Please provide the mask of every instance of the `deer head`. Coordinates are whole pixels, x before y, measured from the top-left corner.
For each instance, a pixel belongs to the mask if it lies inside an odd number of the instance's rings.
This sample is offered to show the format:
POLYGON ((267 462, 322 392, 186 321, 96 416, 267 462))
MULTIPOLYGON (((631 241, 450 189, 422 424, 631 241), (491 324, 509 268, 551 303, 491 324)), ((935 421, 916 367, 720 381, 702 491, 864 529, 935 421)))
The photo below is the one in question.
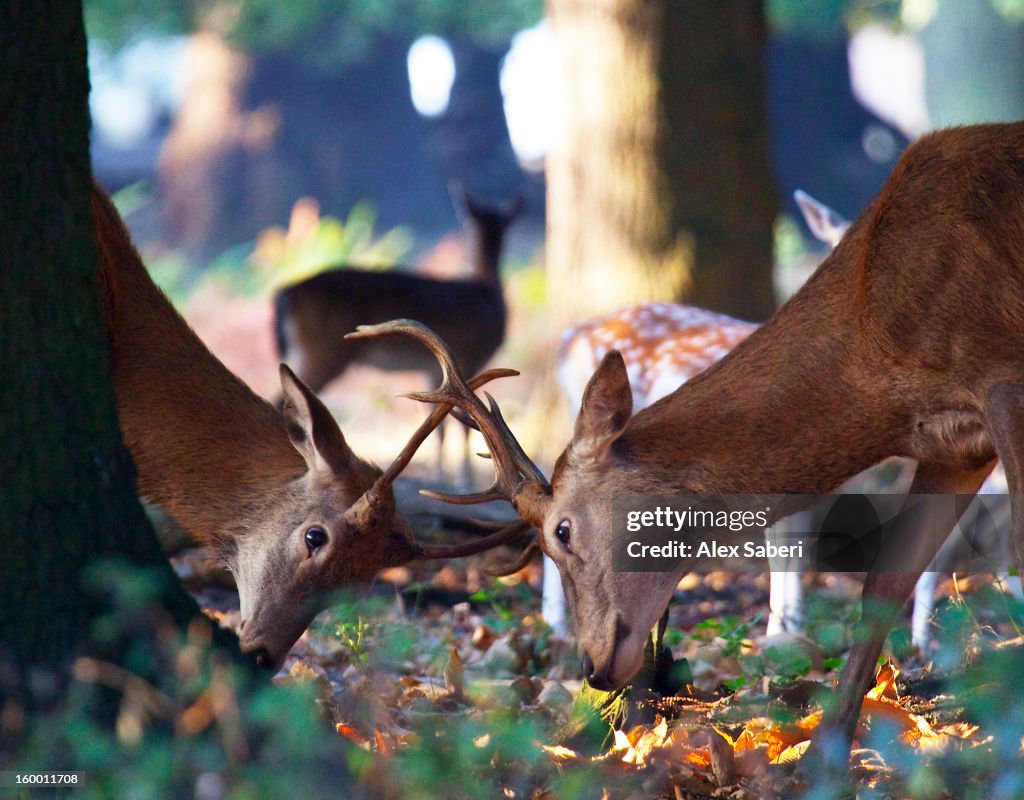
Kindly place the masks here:
MULTIPOLYGON (((632 397, 622 357, 616 350, 609 353, 588 385, 572 440, 556 464, 551 483, 525 454, 508 429, 493 398, 488 395, 489 406, 485 406, 463 380, 443 343, 418 323, 402 320, 382 325, 361 327, 353 338, 401 333, 417 338, 433 351, 440 363, 444 377, 440 390, 408 395, 415 399, 458 407, 464 420, 482 432, 495 465, 496 479, 487 490, 466 496, 427 492, 431 496, 447 502, 465 504, 508 499, 522 519, 540 532, 540 546, 557 564, 574 618, 584 674, 596 689, 623 685, 640 666, 647 636, 666 606, 677 581, 673 575, 613 572, 610 546, 611 498, 603 487, 613 484, 627 492, 632 483, 636 492, 645 490, 616 452, 615 443, 632 412, 632 397), (633 615, 634 624, 628 624, 615 609, 630 607, 635 612, 637 599, 641 597, 642 613, 633 615)), ((509 569, 519 568, 532 550, 509 569)))
MULTIPOLYGON (((292 374, 287 366, 280 365, 284 421, 289 441, 305 462, 305 471, 286 484, 271 502, 257 532, 238 537, 226 557, 238 584, 242 617, 241 644, 243 651, 254 655, 258 663, 277 668, 317 613, 329 604, 333 590, 369 583, 380 569, 422 559, 454 558, 478 553, 522 534, 527 529, 520 523, 464 545, 430 545, 419 542, 396 508, 391 484, 449 407, 438 408, 420 428, 385 473, 357 456, 347 444, 335 420, 315 394, 292 374)), ((492 369, 469 383, 478 386, 514 371, 492 369)))
MULTIPOLYGON (((242 614, 241 647, 264 666, 277 667, 317 612, 328 604, 332 590, 369 581, 382 568, 418 559, 459 557, 482 551, 522 532, 513 527, 459 546, 421 544, 414 538, 406 521, 396 510, 391 484, 450 407, 436 409, 384 473, 353 453, 327 409, 287 367, 282 365, 283 415, 251 391, 207 349, 150 278, 114 206, 98 186, 93 192, 93 219, 99 255, 99 273, 112 374, 122 434, 137 467, 139 496, 166 509, 180 524, 221 556, 237 578, 242 614)), ((469 382, 475 387, 515 371, 491 370, 469 382)))

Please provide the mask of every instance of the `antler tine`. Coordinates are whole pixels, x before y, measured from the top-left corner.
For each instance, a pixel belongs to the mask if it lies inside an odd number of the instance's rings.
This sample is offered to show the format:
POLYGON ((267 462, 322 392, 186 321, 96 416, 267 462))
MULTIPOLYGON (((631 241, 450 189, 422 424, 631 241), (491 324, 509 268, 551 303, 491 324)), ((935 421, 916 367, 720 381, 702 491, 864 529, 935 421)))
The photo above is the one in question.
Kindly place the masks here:
POLYGON ((515 558, 512 562, 484 570, 486 574, 493 577, 501 577, 513 574, 521 570, 541 551, 541 547, 537 539, 533 539, 522 552, 519 556, 515 558))
POLYGON ((447 559, 475 555, 518 538, 530 531, 531 525, 527 522, 520 520, 505 527, 497 532, 473 541, 458 545, 430 545, 418 543, 419 552, 417 557, 425 560, 436 559, 447 559))
POLYGON ((506 443, 517 465, 523 474, 544 486, 548 485, 547 478, 543 473, 524 451, 504 419, 499 406, 489 393, 485 392, 495 424, 502 437, 502 441, 506 443))
POLYGON ((392 334, 406 334, 423 343, 437 358, 442 371, 442 383, 435 391, 411 393, 405 396, 422 401, 436 403, 441 406, 458 407, 470 417, 487 442, 495 468, 495 479, 485 491, 466 495, 453 495, 428 491, 422 492, 427 496, 454 504, 472 504, 514 497, 526 478, 543 479, 543 475, 529 460, 515 441, 507 425, 496 410, 498 405, 489 396, 490 410, 473 391, 480 385, 467 385, 445 343, 432 331, 421 323, 411 320, 395 320, 372 326, 361 326, 346 338, 361 338, 392 334))
MULTIPOLYGON (((427 418, 415 431, 403 449, 367 492, 370 497, 378 495, 391 484, 410 462, 420 446, 454 407, 450 404, 444 403, 435 407, 427 418)), ((477 389, 495 379, 520 374, 516 371, 508 369, 489 369, 469 380, 467 385, 472 389, 477 389)))

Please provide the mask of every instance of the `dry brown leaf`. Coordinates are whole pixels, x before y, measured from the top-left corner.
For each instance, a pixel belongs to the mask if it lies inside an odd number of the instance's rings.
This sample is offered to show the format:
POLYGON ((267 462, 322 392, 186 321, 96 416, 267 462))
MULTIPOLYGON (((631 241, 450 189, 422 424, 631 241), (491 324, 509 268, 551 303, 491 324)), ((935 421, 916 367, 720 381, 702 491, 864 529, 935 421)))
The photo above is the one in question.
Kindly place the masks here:
POLYGON ((729 786, 735 782, 735 759, 732 739, 713 727, 709 746, 712 771, 719 786, 729 786))
POLYGON ((862 704, 862 721, 864 716, 883 718, 893 723, 903 731, 915 730, 918 726, 916 717, 901 706, 890 700, 865 697, 862 704))
POLYGON ((647 766, 650 762, 652 755, 660 752, 664 758, 665 754, 665 744, 668 738, 668 724, 663 718, 654 728, 645 730, 640 726, 635 727, 626 738, 631 741, 631 745, 622 756, 622 761, 640 767, 647 766))
POLYGON ((737 751, 735 757, 735 772, 738 777, 749 779, 765 773, 770 764, 766 748, 757 748, 737 751))
POLYGON ((450 647, 449 659, 444 669, 444 677, 446 686, 454 699, 460 702, 465 702, 465 688, 464 665, 456 647, 450 647))
POLYGON ((542 744, 541 749, 551 757, 558 764, 573 763, 583 760, 583 757, 576 751, 562 745, 548 745, 542 744))
POLYGON ((360 732, 346 723, 337 723, 336 728, 337 732, 359 746, 369 749, 369 740, 360 732))
POLYGON ((798 720, 796 724, 799 728, 807 732, 813 731, 819 725, 823 715, 823 710, 818 710, 798 720))
POLYGON ((757 741, 753 733, 745 727, 733 744, 734 751, 737 753, 744 751, 756 749, 757 741))
POLYGON ((499 636, 485 624, 478 624, 472 634, 471 641, 474 647, 482 651, 488 650, 493 643, 499 636))
POLYGON ((938 729, 937 733, 951 736, 963 739, 970 739, 980 728, 980 726, 966 722, 956 722, 944 726, 938 729))
POLYGON ((898 694, 895 683, 900 673, 897 667, 891 658, 886 658, 886 662, 879 666, 876 675, 876 685, 866 694, 867 698, 878 699, 886 698, 895 701, 899 700, 898 694))

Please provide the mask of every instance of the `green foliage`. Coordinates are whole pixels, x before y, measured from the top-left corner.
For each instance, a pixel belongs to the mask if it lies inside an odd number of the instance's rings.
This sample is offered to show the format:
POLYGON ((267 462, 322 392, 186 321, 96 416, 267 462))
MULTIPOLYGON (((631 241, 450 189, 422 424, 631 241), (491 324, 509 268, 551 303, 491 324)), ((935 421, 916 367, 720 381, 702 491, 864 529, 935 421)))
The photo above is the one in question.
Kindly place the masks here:
POLYGON ((102 40, 116 47, 122 46, 136 36, 149 35, 165 35, 182 33, 192 30, 194 23, 194 4, 180 0, 171 0, 167 2, 139 2, 135 0, 84 0, 84 15, 88 37, 102 40))
POLYGON ((335 639, 341 644, 349 663, 365 673, 375 670, 399 670, 417 655, 421 655, 438 669, 443 665, 447 650, 444 642, 429 642, 413 622, 392 613, 393 603, 379 597, 340 596, 330 610, 318 618, 314 626, 321 635, 335 639))
POLYGON ((734 615, 727 615, 723 617, 705 620, 695 626, 696 633, 692 634, 693 640, 709 643, 720 637, 725 643, 725 647, 722 652, 723 657, 731 657, 739 654, 748 638, 751 624, 757 621, 744 622, 734 615))
POLYGON ((271 227, 262 232, 255 243, 244 243, 230 248, 214 258, 205 271, 199 272, 179 253, 171 251, 146 259, 151 276, 177 306, 184 302, 200 280, 213 280, 221 284, 230 294, 248 296, 263 294, 310 277, 322 271, 342 265, 379 270, 387 269, 402 261, 412 247, 412 235, 406 228, 396 227, 378 236, 374 232, 376 213, 370 203, 362 202, 354 205, 345 221, 329 216, 321 217, 313 209, 303 224, 286 231, 278 227, 271 227))
POLYGON ((495 631, 504 631, 515 627, 519 624, 513 609, 516 605, 520 606, 531 600, 531 591, 526 583, 517 583, 511 586, 495 578, 490 585, 470 595, 469 600, 472 602, 489 604, 492 610, 491 614, 485 615, 484 622, 495 631))
MULTIPOLYGON (((258 287, 277 287, 301 281, 326 269, 342 265, 357 266, 363 269, 386 269, 400 262, 412 247, 412 235, 406 228, 397 227, 375 238, 376 211, 368 202, 360 202, 353 207, 344 221, 328 216, 321 218, 313 205, 308 203, 305 222, 295 225, 298 209, 293 212, 293 222, 288 231, 274 227, 261 233, 254 249, 244 263, 248 272, 258 287)), ((229 264, 237 263, 237 255, 230 250, 223 258, 226 270, 230 271, 229 264)))
POLYGON ((1024 0, 991 0, 994 7, 1008 22, 1017 25, 1024 23, 1024 0))
MULTIPOLYGON (((318 711, 313 684, 273 686, 238 668, 225 652, 211 644, 209 621, 195 621, 184 635, 158 603, 159 581, 149 572, 111 563, 99 565, 84 577, 90 595, 105 597, 109 610, 97 618, 87 656, 79 656, 71 666, 68 683, 58 704, 17 711, 20 730, 7 729, 4 735, 14 734, 13 747, 0 753, 0 768, 19 771, 66 770, 86 773, 84 785, 74 790, 75 798, 220 796, 237 800, 289 796, 321 796, 327 792, 358 796, 345 790, 356 785, 347 768, 347 742, 329 733, 331 727, 318 711), (99 656, 113 639, 131 641, 127 656, 115 664, 99 656)), ((9 704, 4 713, 16 713, 9 704)))
POLYGON ((535 772, 546 758, 538 743, 547 736, 537 722, 506 710, 496 710, 477 717, 456 717, 424 719, 417 729, 421 745, 400 750, 389 768, 393 779, 401 788, 404 800, 431 800, 438 797, 453 798, 475 798, 500 796, 500 786, 519 790, 517 796, 528 796, 536 781, 535 772))
POLYGON ((325 66, 358 61, 384 36, 412 37, 427 33, 468 38, 486 46, 504 46, 515 32, 536 23, 544 13, 542 0, 492 0, 486 3, 463 3, 456 0, 325 0, 313 4, 302 0, 248 0, 244 3, 223 2, 207 4, 175 0, 168 2, 128 2, 124 0, 85 0, 86 17, 89 34, 118 46, 139 35, 192 32, 206 26, 232 39, 241 49, 251 52, 284 52, 302 50, 315 56, 316 61, 325 66))
POLYGON ((856 28, 870 22, 897 23, 900 18, 903 0, 769 0, 766 7, 766 14, 773 30, 777 35, 807 38, 824 41, 844 38, 850 28, 856 28))

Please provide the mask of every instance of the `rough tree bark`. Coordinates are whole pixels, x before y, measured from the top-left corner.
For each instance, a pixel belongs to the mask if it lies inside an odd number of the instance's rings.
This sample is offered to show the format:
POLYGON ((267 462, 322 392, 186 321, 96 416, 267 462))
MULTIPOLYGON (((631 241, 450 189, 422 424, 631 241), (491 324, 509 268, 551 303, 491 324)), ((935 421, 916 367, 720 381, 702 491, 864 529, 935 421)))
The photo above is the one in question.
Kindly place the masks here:
POLYGON ((106 336, 101 315, 90 207, 88 77, 81 2, 39 0, 33 3, 0 3, 0 105, 4 110, 3 134, 0 138, 0 372, 4 377, 0 437, 4 451, 0 461, 0 661, 14 662, 21 671, 32 665, 58 665, 84 643, 95 608, 81 586, 83 571, 98 558, 117 557, 152 567, 170 605, 184 616, 197 610, 174 579, 134 493, 134 468, 121 440, 107 360, 106 336))
POLYGON ((764 318, 775 308, 771 281, 772 229, 777 204, 771 175, 764 93, 763 54, 765 35, 761 0, 737 0, 728 4, 668 2, 664 0, 547 0, 561 55, 565 131, 548 158, 548 234, 547 255, 551 312, 558 326, 632 301, 655 300, 685 301, 755 320, 764 318))

